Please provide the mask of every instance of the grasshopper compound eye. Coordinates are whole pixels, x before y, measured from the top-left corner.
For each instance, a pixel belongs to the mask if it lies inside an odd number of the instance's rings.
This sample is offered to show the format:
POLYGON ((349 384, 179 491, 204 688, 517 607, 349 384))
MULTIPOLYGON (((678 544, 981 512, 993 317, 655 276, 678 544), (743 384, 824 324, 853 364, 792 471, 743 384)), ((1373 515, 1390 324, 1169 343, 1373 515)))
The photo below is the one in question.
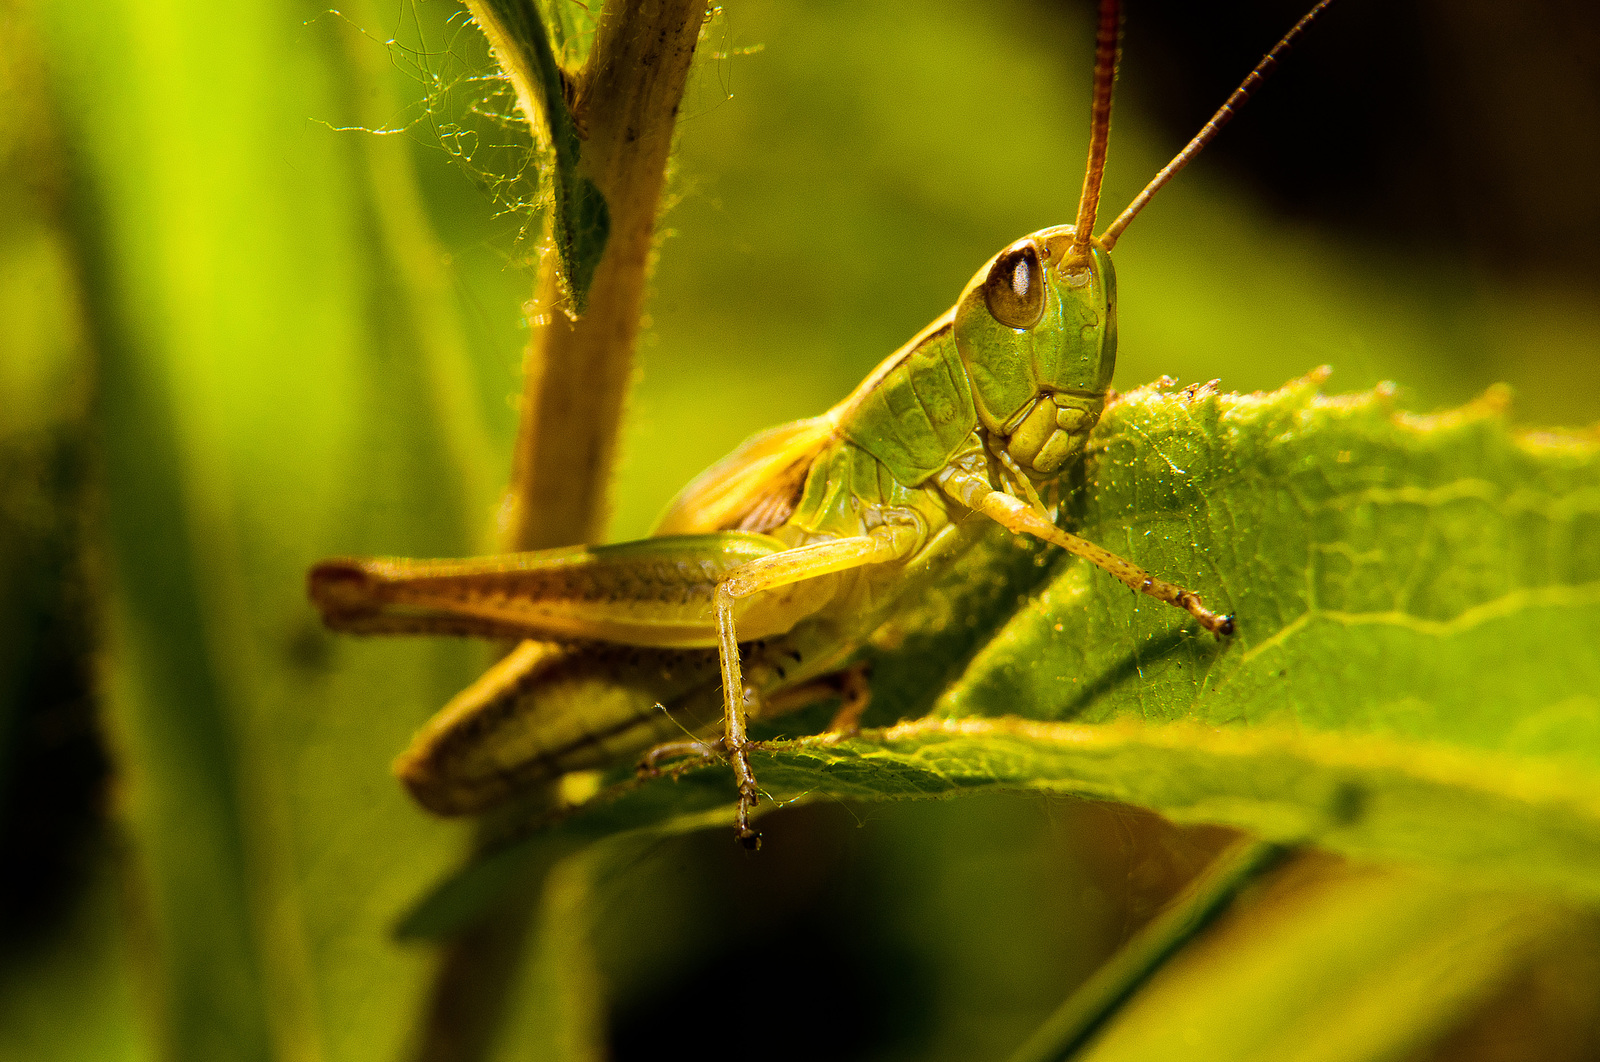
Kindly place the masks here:
POLYGON ((990 313, 1003 325, 1018 330, 1030 328, 1039 321, 1044 311, 1046 283, 1037 248, 1029 238, 1012 246, 998 256, 984 283, 984 298, 990 313))

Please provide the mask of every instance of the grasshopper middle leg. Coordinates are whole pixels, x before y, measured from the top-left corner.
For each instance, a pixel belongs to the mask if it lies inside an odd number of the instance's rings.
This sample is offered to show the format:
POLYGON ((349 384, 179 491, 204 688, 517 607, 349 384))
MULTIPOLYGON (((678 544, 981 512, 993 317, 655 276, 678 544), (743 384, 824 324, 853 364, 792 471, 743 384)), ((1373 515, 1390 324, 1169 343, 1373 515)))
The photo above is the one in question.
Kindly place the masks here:
POLYGON ((743 679, 734 614, 737 603, 749 596, 804 580, 857 567, 906 559, 918 548, 922 535, 918 528, 909 524, 884 524, 867 535, 814 544, 751 561, 729 572, 718 584, 714 606, 725 700, 724 745, 738 784, 737 836, 741 843, 750 848, 759 846, 759 835, 749 826, 749 813, 758 801, 758 790, 749 759, 746 702, 751 694, 743 679))

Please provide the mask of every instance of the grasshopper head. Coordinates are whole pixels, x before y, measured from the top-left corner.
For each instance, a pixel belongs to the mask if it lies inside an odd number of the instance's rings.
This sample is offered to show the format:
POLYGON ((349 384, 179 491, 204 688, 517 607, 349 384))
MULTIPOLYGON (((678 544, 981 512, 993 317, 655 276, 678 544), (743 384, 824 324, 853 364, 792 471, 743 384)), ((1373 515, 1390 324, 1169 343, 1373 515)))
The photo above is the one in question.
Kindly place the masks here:
POLYGON ((954 338, 973 387, 979 421, 1024 469, 1042 476, 1053 475, 1080 448, 1100 415, 1113 372, 1116 352, 1115 278, 1110 256, 1094 241, 1085 253, 1073 254, 1074 227, 1060 226, 1031 234, 1003 250, 973 276, 956 307, 954 338))

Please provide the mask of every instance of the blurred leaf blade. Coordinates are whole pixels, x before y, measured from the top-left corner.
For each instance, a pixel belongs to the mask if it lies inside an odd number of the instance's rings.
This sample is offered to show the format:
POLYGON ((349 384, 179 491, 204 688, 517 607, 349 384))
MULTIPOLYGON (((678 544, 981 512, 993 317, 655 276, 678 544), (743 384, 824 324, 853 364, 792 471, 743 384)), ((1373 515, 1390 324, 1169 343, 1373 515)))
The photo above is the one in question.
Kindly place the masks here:
POLYGON ((484 540, 495 480, 469 363, 440 251, 418 206, 407 141, 336 131, 397 107, 383 48, 334 18, 302 22, 272 2, 218 9, 178 2, 154 8, 109 2, 41 11, 53 50, 53 88, 70 114, 95 270, 88 279, 99 343, 106 499, 107 641, 103 685, 121 780, 121 815, 132 841, 129 869, 150 947, 140 955, 143 992, 163 1057, 393 1058, 411 1032, 406 1020, 426 987, 427 956, 390 946, 382 929, 403 897, 461 851, 463 831, 419 818, 388 779, 384 765, 414 725, 473 673, 475 647, 340 646, 319 631, 303 596, 304 567, 321 555, 383 549, 467 553, 484 540), (350 62, 358 48, 376 48, 376 62, 350 62))
POLYGON ((1276 890, 1244 918, 1235 918, 1174 960, 1080 1057, 1100 1062, 1169 1057, 1173 1042, 1183 1042, 1186 1059, 1383 1060, 1415 1057, 1461 1024, 1476 1006, 1506 987, 1542 956, 1594 940, 1594 923, 1580 914, 1540 901, 1394 871, 1325 869, 1321 875, 1276 890))
POLYGON ((88 1058, 132 1062, 159 1058, 146 1035, 132 974, 133 942, 128 939, 126 914, 120 903, 116 861, 103 851, 90 869, 86 887, 75 890, 75 905, 46 947, 25 948, 9 953, 0 967, 0 1057, 43 1062, 68 1062, 88 1058))
POLYGON ((445 937, 460 931, 514 883, 540 877, 573 853, 606 839, 635 837, 644 841, 732 823, 731 790, 718 776, 689 775, 670 788, 633 782, 619 784, 581 807, 561 809, 558 820, 480 852, 463 868, 446 876, 407 908, 393 928, 398 940, 421 940, 445 937))
POLYGON ((1212 864, 1170 901, 1166 908, 1130 939, 1082 985, 1074 991, 1039 1029, 1010 1058, 1010 1062, 1049 1062, 1073 1056, 1102 1030, 1148 981, 1267 873, 1284 862, 1291 851, 1272 843, 1244 838, 1218 854, 1212 864))
POLYGON ((88 521, 88 408, 92 364, 78 256, 69 222, 66 159, 45 82, 45 59, 36 21, 24 5, 0 4, 5 44, 0 50, 0 200, 8 204, 0 219, 0 493, 0 845, 8 870, 0 881, 0 1057, 49 1061, 90 1057, 133 1061, 151 1056, 137 1023, 125 913, 117 904, 116 868, 101 811, 108 770, 95 722, 91 674, 95 637, 85 540, 88 521))

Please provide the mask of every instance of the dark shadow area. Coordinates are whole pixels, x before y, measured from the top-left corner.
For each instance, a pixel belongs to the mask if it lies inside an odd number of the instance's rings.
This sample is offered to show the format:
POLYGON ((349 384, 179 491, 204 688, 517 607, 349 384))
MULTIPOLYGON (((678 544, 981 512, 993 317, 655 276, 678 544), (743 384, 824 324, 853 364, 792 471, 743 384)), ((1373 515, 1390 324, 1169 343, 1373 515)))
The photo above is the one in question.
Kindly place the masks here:
POLYGON ((637 998, 619 1000, 610 1022, 611 1057, 617 1062, 658 1058, 682 1044, 700 1059, 847 1060, 881 1057, 886 1050, 917 1051, 933 1025, 934 977, 926 961, 882 923, 863 921, 874 908, 869 900, 878 888, 857 844, 840 844, 842 828, 853 841, 856 825, 836 807, 812 807, 763 819, 769 842, 755 858, 735 849, 722 829, 672 841, 699 866, 719 868, 702 882, 717 895, 704 897, 717 922, 703 929, 710 946, 695 962, 654 983, 637 998), (813 843, 832 840, 829 853, 818 854, 813 843))
POLYGON ((910 954, 871 946, 820 912, 808 912, 768 933, 748 938, 678 977, 668 992, 634 1004, 614 1017, 611 1035, 612 1058, 618 1061, 661 1058, 664 1045, 690 1036, 696 1057, 707 1060, 763 1058, 769 1062, 868 1059, 891 1046, 901 1047, 927 1025, 929 996, 916 994, 928 978, 910 954))
POLYGON ((0 828, 0 952, 22 948, 45 937, 70 912, 86 879, 85 864, 102 819, 108 760, 96 729, 90 660, 91 638, 81 550, 83 473, 81 447, 53 432, 26 442, 13 440, 0 454, 0 630, 0 828))
MULTIPOLYGON (((1567 269, 1591 278, 1600 274, 1600 200, 1592 194, 1593 174, 1600 165, 1600 7, 1584 0, 1554 0, 1532 6, 1468 0, 1457 2, 1342 0, 1332 5, 1206 153, 1208 168, 1231 172, 1278 213, 1340 228, 1353 238, 1461 256, 1491 275, 1567 269)), ((1247 0, 1227 6, 1151 0, 1125 6, 1125 52, 1119 89, 1164 127, 1175 149, 1190 137, 1280 35, 1311 6, 1310 0, 1247 0)))

